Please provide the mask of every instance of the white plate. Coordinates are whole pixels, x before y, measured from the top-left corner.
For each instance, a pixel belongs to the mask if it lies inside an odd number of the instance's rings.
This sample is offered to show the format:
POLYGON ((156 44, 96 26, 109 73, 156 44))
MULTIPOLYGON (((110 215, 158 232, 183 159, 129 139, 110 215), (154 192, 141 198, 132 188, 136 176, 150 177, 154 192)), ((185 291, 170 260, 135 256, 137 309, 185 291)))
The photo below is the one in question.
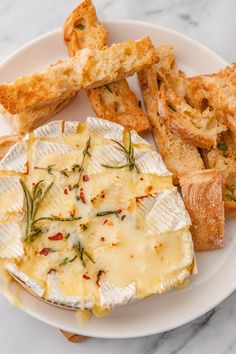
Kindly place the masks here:
MULTIPOLYGON (((184 324, 207 312, 223 300, 236 289, 236 279, 234 270, 236 269, 236 238, 234 234, 236 230, 236 221, 227 219, 226 228, 226 236, 225 247, 219 251, 197 254, 198 274, 192 280, 188 288, 181 290, 176 290, 160 296, 153 296, 144 300, 113 310, 109 316, 101 318, 93 318, 83 326, 76 318, 74 312, 53 307, 38 300, 21 289, 20 293, 24 310, 36 318, 54 326, 68 331, 94 337, 121 338, 144 336, 169 330, 184 324)), ((189 74, 198 74, 216 71, 226 65, 225 61, 202 45, 183 35, 162 27, 134 21, 111 21, 104 23, 110 33, 110 42, 118 42, 128 39, 137 39, 145 35, 149 35, 155 44, 168 43, 173 44, 179 66, 189 74)), ((5 61, 0 67, 0 74, 1 82, 11 80, 20 75, 27 74, 45 67, 61 58, 66 58, 67 54, 63 43, 61 29, 38 38, 19 50, 5 61)), ((52 119, 83 120, 89 115, 93 113, 85 95, 82 91, 73 103, 52 119)), ((0 116, 0 134, 3 135, 10 132, 9 128, 0 116)), ((130 81, 135 92, 140 96, 136 78, 132 78, 130 81)))

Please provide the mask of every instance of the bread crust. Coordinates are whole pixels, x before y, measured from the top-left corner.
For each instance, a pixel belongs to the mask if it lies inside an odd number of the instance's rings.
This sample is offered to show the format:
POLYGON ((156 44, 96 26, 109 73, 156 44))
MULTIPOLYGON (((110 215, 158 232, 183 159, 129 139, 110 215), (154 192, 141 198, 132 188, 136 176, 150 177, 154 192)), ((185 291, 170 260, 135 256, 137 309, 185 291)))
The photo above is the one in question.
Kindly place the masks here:
POLYGON ((190 172, 180 177, 180 183, 183 199, 192 221, 191 231, 194 244, 195 251, 206 251, 219 249, 223 247, 224 233, 224 210, 222 198, 221 178, 221 174, 218 170, 209 170, 190 172))
MULTIPOLYGON (((93 89, 88 90, 87 92, 89 100, 97 116, 106 119, 122 125, 128 129, 133 129, 140 133, 151 128, 151 126, 149 121, 142 109, 136 96, 130 88, 126 79, 111 83, 107 86, 103 86, 93 89)), ((96 14, 96 10, 91 0, 85 0, 76 8, 74 10, 67 19, 64 26, 64 41, 67 47, 70 57, 74 56, 78 50, 85 48, 98 49, 102 49, 106 44, 108 36, 108 33, 103 25, 99 21, 96 14), (78 28, 78 24, 82 24, 81 30, 78 28)))
POLYGON ((40 108, 44 105, 54 103, 58 100, 69 96, 71 92, 80 90, 82 88, 90 88, 100 86, 132 75, 139 70, 158 61, 158 58, 152 43, 148 36, 136 41, 127 41, 113 45, 100 51, 95 49, 83 49, 77 52, 75 57, 57 65, 48 68, 40 73, 33 74, 32 76, 20 77, 11 83, 0 85, 0 102, 6 110, 12 114, 16 114, 28 109, 40 108))

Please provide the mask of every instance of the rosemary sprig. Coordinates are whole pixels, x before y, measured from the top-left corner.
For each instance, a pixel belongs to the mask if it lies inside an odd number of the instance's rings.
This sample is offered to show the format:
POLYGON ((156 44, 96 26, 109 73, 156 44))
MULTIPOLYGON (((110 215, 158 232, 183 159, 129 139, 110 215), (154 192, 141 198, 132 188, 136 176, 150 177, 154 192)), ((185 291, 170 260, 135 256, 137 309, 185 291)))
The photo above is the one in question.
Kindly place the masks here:
POLYGON ((90 136, 86 142, 85 147, 83 151, 83 157, 80 165, 76 164, 75 163, 72 167, 73 170, 73 166, 75 170, 78 169, 79 174, 79 178, 76 184, 75 183, 76 188, 79 188, 82 176, 82 174, 84 170, 84 165, 85 159, 87 155, 90 157, 91 157, 89 150, 91 146, 91 140, 90 136))
POLYGON ((34 167, 34 169, 38 170, 42 170, 46 171, 50 174, 53 175, 53 172, 57 172, 66 177, 70 177, 69 176, 70 171, 67 168, 60 170, 53 167, 57 165, 49 165, 45 168, 37 166, 34 167))
POLYGON ((87 257, 88 260, 95 264, 95 262, 93 258, 85 249, 85 248, 82 247, 80 242, 76 242, 78 243, 73 246, 73 247, 77 253, 82 263, 83 267, 86 267, 86 262, 84 258, 87 257))
POLYGON ((227 198, 232 200, 236 202, 236 196, 235 196, 231 194, 225 194, 225 198, 226 196, 227 198))
POLYGON ((29 243, 33 242, 36 238, 44 232, 44 230, 34 226, 35 221, 34 221, 39 207, 44 199, 51 188, 53 184, 53 182, 49 184, 43 192, 42 186, 43 180, 41 180, 38 182, 33 186, 32 195, 26 185, 22 179, 20 179, 20 183, 22 187, 24 196, 25 210, 25 217, 26 225, 25 236, 25 240, 28 244, 29 243))
POLYGON ((77 255, 76 255, 71 259, 70 260, 67 256, 59 265, 59 266, 63 266, 73 262, 77 257, 77 255))
POLYGON ((69 218, 60 217, 53 215, 49 215, 51 216, 47 216, 39 218, 35 220, 34 220, 33 224, 35 224, 40 221, 46 220, 51 221, 66 222, 70 222, 74 221, 79 220, 82 218, 80 217, 67 217, 69 218))
POLYGON ((120 169, 128 166, 130 171, 134 169, 136 169, 137 173, 141 173, 140 172, 135 162, 134 153, 134 147, 132 141, 131 133, 129 130, 129 144, 128 149, 123 145, 119 142, 113 139, 111 139, 112 141, 118 145, 119 146, 116 146, 117 149, 125 154, 128 161, 127 164, 120 166, 112 166, 104 164, 101 164, 103 167, 116 169, 120 169))

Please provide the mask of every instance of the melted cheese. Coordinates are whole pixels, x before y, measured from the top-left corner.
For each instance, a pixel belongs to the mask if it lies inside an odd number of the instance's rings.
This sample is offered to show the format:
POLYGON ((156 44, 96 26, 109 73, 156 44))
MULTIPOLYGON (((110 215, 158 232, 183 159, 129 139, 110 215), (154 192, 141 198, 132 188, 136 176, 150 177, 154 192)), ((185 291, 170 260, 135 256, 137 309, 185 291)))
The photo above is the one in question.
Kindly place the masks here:
MULTIPOLYGON (((36 219, 53 215, 63 218, 82 217, 74 221, 57 221, 43 220, 36 223, 43 230, 42 234, 30 244, 24 243, 24 254, 14 260, 13 266, 9 268, 29 286, 37 284, 38 295, 56 303, 78 308, 93 308, 94 312, 99 313, 116 305, 124 304, 135 299, 166 291, 182 283, 190 274, 189 270, 193 262, 193 250, 191 236, 189 230, 190 221, 180 196, 173 187, 170 174, 159 155, 134 132, 132 134, 135 146, 135 160, 141 173, 128 167, 116 168, 125 165, 129 162, 124 152, 119 150, 118 144, 110 139, 114 139, 123 144, 127 144, 127 134, 123 128, 112 123, 94 118, 89 118, 87 124, 52 123, 39 129, 30 136, 28 143, 28 174, 21 177, 31 192, 33 184, 41 180, 44 189, 53 181, 53 185, 38 209, 36 219), (86 143, 90 137, 89 154, 84 154, 86 143), (83 161, 81 176, 78 167, 73 171, 72 166, 76 164, 81 166, 83 161), (61 240, 52 240, 59 233, 61 240), (81 244, 80 252, 73 246, 81 244), (60 171, 66 171, 67 176, 60 171)), ((23 234, 25 229, 22 205, 22 190, 8 188, 7 192, 8 196, 1 196, 1 212, 8 211, 20 195, 21 201, 17 209, 11 208, 11 221, 20 223, 23 234)), ((14 171, 9 178, 19 178, 14 171)), ((14 246, 19 248, 19 237, 14 246)), ((2 217, 0 225, 5 221, 2 217)))

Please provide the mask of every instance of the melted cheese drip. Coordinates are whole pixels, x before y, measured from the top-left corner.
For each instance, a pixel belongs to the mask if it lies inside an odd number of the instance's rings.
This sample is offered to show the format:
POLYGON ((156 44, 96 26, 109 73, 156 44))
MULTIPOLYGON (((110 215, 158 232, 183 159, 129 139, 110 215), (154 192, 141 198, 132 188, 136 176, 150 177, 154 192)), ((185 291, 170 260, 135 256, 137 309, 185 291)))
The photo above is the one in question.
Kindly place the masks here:
MULTIPOLYGON (((136 296, 140 298, 163 291, 163 284, 169 281, 170 287, 179 285, 178 275, 192 264, 193 255, 191 237, 187 226, 179 231, 152 235, 148 234, 145 218, 138 207, 138 200, 151 195, 156 196, 161 189, 173 189, 172 181, 170 176, 159 176, 151 174, 137 174, 135 170, 129 171, 128 167, 121 169, 115 169, 103 168, 102 172, 88 176, 88 181, 81 179, 80 188, 83 188, 85 199, 76 200, 76 196, 80 195, 80 189, 70 189, 78 180, 79 172, 71 173, 67 178, 57 171, 52 171, 52 175, 46 171, 35 168, 35 156, 39 141, 60 144, 66 144, 73 149, 62 154, 52 153, 42 149, 40 157, 37 162, 38 167, 45 168, 49 165, 58 170, 70 169, 74 163, 80 164, 83 156, 83 152, 87 139, 91 136, 91 149, 104 146, 111 142, 95 132, 88 132, 86 125, 81 124, 75 136, 64 136, 60 138, 37 139, 32 135, 29 143, 29 173, 23 177, 30 191, 33 183, 43 180, 46 187, 53 180, 54 185, 41 205, 37 214, 37 218, 53 214, 62 217, 69 217, 72 211, 74 216, 80 216, 81 220, 70 222, 59 222, 45 221, 39 222, 40 226, 45 228, 44 233, 31 244, 24 244, 25 254, 21 259, 16 261, 18 269, 37 282, 46 289, 46 299, 48 294, 47 283, 47 275, 52 269, 56 272, 57 284, 60 290, 65 296, 90 297, 94 300, 94 306, 95 312, 100 313, 99 284, 99 275, 118 287, 125 287, 134 281, 136 288, 136 296), (71 260, 77 255, 73 245, 79 242, 91 256, 94 263, 85 256, 86 268, 84 268, 79 256, 72 262, 62 265, 65 259, 71 260), (97 216, 98 212, 122 210, 117 214, 97 216), (58 241, 48 239, 59 232, 63 234, 63 239, 58 241), (45 248, 50 248, 51 252, 46 256, 39 254, 45 248), (183 260, 188 252, 189 256, 183 265, 183 260), (188 243, 188 250, 183 244, 188 243)), ((9 199, 12 203, 15 196, 13 192, 6 200, 1 195, 1 205, 8 207, 9 199)), ((89 163, 89 156, 85 156, 84 176, 89 163)), ((144 150, 151 148, 141 145, 144 150)))

